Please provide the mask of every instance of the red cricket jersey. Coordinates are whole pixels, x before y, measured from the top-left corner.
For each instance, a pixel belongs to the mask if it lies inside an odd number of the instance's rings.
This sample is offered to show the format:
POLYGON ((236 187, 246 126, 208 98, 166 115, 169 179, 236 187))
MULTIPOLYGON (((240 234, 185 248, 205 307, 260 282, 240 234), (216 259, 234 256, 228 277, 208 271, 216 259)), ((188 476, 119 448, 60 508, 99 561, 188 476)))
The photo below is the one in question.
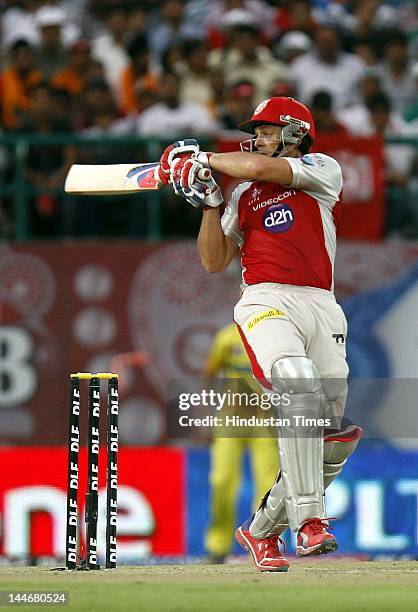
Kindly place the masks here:
POLYGON ((333 290, 333 273, 336 245, 336 231, 340 205, 339 199, 342 188, 342 175, 340 166, 336 160, 324 154, 316 153, 299 158, 286 158, 294 172, 291 186, 286 187, 276 183, 257 181, 241 183, 233 192, 221 220, 224 233, 234 239, 241 248, 241 257, 244 285, 250 285, 266 282, 316 287, 333 290))

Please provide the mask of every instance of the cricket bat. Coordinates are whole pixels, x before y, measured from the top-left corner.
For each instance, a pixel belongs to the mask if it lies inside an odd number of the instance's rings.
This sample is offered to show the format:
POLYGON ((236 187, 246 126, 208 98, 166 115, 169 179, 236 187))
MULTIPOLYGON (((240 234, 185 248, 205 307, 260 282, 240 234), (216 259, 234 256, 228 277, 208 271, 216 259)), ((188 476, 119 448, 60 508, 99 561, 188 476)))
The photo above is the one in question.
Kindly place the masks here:
MULTIPOLYGON (((105 195, 126 194, 150 190, 157 190, 162 186, 160 182, 155 179, 154 172, 159 163, 143 163, 139 164, 114 164, 102 165, 74 164, 71 166, 65 181, 64 189, 66 193, 85 195, 105 195)), ((206 169, 202 169, 199 174, 199 178, 204 180, 210 177, 210 170, 206 169)))

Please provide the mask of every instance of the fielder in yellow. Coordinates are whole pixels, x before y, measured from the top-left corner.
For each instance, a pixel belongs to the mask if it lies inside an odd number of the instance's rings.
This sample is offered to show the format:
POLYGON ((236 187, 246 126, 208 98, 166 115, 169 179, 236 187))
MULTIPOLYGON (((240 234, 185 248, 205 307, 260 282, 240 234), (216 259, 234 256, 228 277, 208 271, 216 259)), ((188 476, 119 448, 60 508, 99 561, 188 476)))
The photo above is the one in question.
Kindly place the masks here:
MULTIPOLYGON (((245 450, 249 450, 254 486, 253 510, 257 508, 266 491, 270 489, 278 474, 277 439, 272 437, 259 437, 253 432, 253 437, 214 437, 211 448, 211 470, 210 474, 211 498, 210 524, 206 536, 206 549, 212 562, 223 563, 231 547, 235 525, 236 504, 241 478, 242 463, 245 450)), ((225 379, 240 379, 239 383, 248 385, 249 392, 262 392, 261 388, 252 376, 251 366, 235 323, 224 327, 216 334, 205 364, 203 374, 206 379, 218 377, 225 379)))

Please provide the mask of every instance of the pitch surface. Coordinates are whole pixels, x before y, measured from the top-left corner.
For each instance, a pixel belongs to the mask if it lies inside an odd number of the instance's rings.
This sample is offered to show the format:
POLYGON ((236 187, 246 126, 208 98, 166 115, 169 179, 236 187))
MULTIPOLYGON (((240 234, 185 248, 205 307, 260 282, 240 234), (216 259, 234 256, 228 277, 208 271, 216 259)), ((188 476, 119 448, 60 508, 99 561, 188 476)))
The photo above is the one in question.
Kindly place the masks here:
MULTIPOLYGON (((134 610, 159 612, 208 611, 228 611, 270 610, 311 612, 358 610, 401 611, 418 610, 418 561, 359 562, 355 561, 321 559, 294 563, 288 573, 257 573, 250 564, 157 566, 123 567, 119 569, 96 572, 69 572, 49 571, 45 568, 26 568, 6 567, 0 568, 0 591, 13 591, 68 591, 70 602, 68 606, 58 606, 62 609, 98 611, 134 610)), ((19 610, 30 610, 36 606, 19 606, 19 610)))

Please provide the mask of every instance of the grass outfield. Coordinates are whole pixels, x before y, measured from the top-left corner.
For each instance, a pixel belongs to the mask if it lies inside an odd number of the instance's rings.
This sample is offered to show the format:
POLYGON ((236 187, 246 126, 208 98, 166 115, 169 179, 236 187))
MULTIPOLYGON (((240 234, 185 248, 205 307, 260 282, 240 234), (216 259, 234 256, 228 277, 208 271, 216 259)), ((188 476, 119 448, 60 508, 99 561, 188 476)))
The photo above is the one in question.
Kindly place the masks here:
MULTIPOLYGON (((250 610, 314 612, 355 610, 392 611, 418 611, 418 561, 383 562, 334 561, 321 559, 294 563, 288 573, 258 573, 249 564, 158 566, 125 567, 115 570, 103 570, 99 572, 62 572, 39 568, 0 567, 0 591, 47 591, 68 591, 70 600, 69 606, 46 606, 50 608, 96 611, 131 610, 143 612, 184 611, 205 611, 240 612, 250 610)), ((45 606, 20 606, 19 610, 38 609, 45 606)))

